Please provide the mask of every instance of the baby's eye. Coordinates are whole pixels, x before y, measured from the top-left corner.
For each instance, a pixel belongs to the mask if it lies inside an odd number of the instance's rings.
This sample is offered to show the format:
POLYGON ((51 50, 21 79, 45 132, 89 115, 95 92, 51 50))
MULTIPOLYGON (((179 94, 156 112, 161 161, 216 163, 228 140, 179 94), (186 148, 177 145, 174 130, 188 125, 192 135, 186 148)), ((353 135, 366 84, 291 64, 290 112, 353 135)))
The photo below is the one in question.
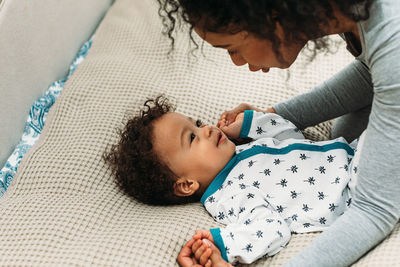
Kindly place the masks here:
POLYGON ((203 124, 201 120, 199 118, 196 122, 196 126, 199 127, 201 127, 203 124))
POLYGON ((195 138, 196 137, 194 133, 193 132, 190 136, 190 143, 192 143, 195 138))

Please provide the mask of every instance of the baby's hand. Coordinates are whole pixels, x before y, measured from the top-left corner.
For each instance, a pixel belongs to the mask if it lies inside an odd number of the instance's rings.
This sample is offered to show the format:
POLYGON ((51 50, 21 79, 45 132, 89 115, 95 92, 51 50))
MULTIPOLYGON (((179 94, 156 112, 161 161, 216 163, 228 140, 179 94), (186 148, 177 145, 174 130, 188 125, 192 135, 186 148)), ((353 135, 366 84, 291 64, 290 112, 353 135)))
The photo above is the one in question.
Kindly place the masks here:
POLYGON ((210 240, 206 239, 201 239, 203 240, 198 240, 192 244, 192 251, 199 263, 206 267, 232 267, 232 265, 227 262, 223 259, 219 250, 210 240))
POLYGON ((243 122, 244 116, 244 112, 238 114, 235 118, 233 122, 229 122, 226 117, 222 116, 220 120, 217 125, 227 136, 230 139, 238 139, 240 136, 240 134, 243 122))

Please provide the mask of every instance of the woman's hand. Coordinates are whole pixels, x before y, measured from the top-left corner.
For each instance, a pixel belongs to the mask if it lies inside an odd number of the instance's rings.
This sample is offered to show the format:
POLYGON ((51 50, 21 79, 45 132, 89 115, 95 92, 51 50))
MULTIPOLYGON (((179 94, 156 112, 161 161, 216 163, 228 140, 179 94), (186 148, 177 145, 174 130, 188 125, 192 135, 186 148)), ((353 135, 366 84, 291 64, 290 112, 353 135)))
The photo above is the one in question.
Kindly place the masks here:
MULTIPOLYGON (((192 251, 192 248, 193 244, 198 240, 191 239, 184 245, 179 254, 177 260, 180 266, 183 267, 201 267, 203 266, 195 257, 192 251)), ((207 258, 206 264, 210 264, 206 267, 211 267, 211 262, 208 258, 211 254, 211 249, 209 249, 209 254, 207 258)))

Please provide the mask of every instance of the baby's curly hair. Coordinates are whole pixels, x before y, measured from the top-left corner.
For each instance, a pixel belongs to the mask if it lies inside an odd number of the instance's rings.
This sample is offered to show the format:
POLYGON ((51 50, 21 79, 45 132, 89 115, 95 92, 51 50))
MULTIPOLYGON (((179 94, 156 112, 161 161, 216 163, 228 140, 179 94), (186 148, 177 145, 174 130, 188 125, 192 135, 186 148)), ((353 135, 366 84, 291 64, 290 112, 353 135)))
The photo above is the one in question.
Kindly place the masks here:
POLYGON ((170 103, 166 97, 161 95, 153 99, 148 99, 144 104, 144 108, 140 111, 138 116, 134 117, 127 122, 124 128, 119 130, 120 139, 118 143, 111 146, 111 149, 103 154, 103 159, 109 164, 114 175, 117 185, 130 196, 145 204, 158 205, 166 205, 181 204, 199 201, 198 196, 182 197, 176 196, 173 192, 174 182, 178 179, 172 171, 161 159, 153 149, 154 129, 153 124, 166 113, 174 111, 175 107, 170 103))

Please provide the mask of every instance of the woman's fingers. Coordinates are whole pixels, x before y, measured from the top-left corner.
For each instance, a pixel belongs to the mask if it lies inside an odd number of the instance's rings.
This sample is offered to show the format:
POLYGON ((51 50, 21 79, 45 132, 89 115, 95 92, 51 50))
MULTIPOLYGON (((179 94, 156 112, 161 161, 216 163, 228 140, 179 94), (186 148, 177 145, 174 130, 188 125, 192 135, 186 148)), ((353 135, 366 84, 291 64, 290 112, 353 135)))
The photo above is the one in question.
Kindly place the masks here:
POLYGON ((185 244, 179 254, 177 259, 180 266, 185 267, 189 267, 196 266, 197 262, 192 256, 192 244, 196 241, 192 239, 185 244))
POLYGON ((199 259, 199 263, 203 266, 205 266, 207 262, 208 262, 210 257, 212 253, 212 250, 208 247, 206 247, 203 253, 200 257, 199 259))

